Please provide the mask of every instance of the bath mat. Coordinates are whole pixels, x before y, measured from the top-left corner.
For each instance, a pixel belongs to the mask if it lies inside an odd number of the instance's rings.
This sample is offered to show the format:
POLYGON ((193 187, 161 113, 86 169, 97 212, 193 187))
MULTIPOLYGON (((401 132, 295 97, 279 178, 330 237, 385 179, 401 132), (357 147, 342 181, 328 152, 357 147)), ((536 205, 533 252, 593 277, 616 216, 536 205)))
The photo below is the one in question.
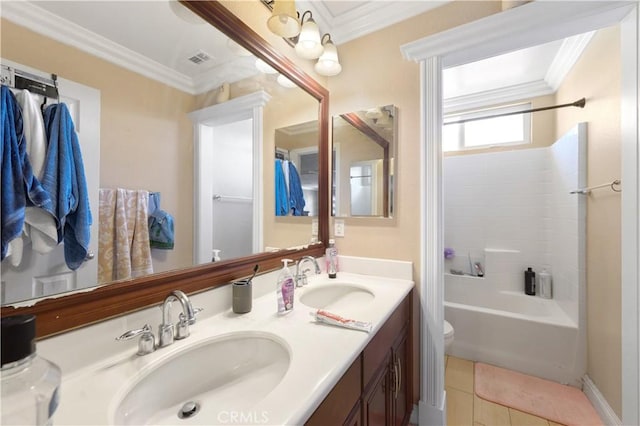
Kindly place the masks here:
POLYGON ((475 392, 478 397, 568 426, 602 426, 603 424, 597 413, 585 395, 579 389, 509 370, 481 363, 475 363, 475 392))

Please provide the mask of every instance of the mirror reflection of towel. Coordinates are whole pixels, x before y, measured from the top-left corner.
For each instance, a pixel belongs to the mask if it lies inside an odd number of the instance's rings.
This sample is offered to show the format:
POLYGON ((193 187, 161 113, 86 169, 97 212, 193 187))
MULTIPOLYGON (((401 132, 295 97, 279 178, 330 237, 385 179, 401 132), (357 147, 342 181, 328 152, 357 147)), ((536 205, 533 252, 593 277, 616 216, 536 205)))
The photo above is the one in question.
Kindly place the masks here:
POLYGON ((283 169, 282 160, 276 158, 275 163, 275 216, 284 216, 288 215, 289 209, 288 191, 287 186, 285 180, 283 169))
POLYGON ((147 218, 149 193, 143 190, 99 189, 99 228, 98 279, 99 283, 135 277, 153 273, 147 218))
POLYGON ((302 216, 304 211, 305 203, 303 191, 301 187, 301 181, 297 170, 293 162, 289 162, 289 198, 292 215, 297 216, 302 216))

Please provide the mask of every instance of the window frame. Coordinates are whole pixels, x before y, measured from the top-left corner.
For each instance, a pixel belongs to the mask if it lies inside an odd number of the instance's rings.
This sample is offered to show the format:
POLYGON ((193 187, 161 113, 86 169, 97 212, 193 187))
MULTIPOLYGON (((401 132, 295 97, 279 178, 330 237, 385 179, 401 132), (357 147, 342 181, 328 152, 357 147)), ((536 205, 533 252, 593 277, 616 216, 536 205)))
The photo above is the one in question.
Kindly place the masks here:
MULTIPOLYGON (((467 123, 458 123, 458 133, 456 149, 445 149, 444 137, 445 133, 444 128, 442 132, 442 150, 446 153, 471 151, 476 150, 518 146, 521 145, 530 145, 532 142, 532 122, 531 113, 522 113, 523 134, 524 140, 469 146, 465 146, 465 126, 467 123)), ((447 123, 447 119, 454 121, 487 117, 487 119, 491 119, 493 115, 524 111, 532 109, 532 102, 528 101, 515 104, 504 105, 463 112, 452 112, 443 116, 443 128, 447 123)))

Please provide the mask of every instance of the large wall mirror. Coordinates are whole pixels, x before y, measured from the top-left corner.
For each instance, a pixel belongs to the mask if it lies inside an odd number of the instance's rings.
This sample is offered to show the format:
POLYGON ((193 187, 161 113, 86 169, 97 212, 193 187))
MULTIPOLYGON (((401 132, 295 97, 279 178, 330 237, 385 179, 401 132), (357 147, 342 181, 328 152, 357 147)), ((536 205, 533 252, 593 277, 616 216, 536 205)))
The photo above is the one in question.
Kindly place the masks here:
MULTIPOLYGON (((250 274, 256 262, 264 272, 278 267, 280 257, 321 256, 328 238, 328 91, 278 52, 218 2, 26 2, 2 9, 2 59, 11 65, 58 74, 64 101, 63 80, 98 89, 99 149, 85 160, 95 154, 94 174, 96 188, 122 188, 159 192, 161 207, 174 217, 175 241, 173 250, 152 250, 153 272, 123 278, 113 277, 100 283, 93 271, 70 280, 36 280, 43 275, 54 277, 66 274, 60 258, 50 262, 56 269, 45 273, 29 271, 25 262, 18 266, 2 263, 3 316, 23 312, 38 315, 38 336, 50 335, 161 302, 168 292, 176 288, 192 294, 250 274), (211 263, 208 254, 197 256, 196 199, 201 183, 194 181, 194 168, 198 160, 194 144, 194 123, 190 113, 250 96, 261 93, 260 118, 260 156, 250 142, 244 147, 234 146, 225 157, 226 161, 210 167, 221 169, 224 163, 235 163, 249 174, 259 169, 262 174, 252 176, 250 190, 229 193, 230 185, 223 185, 210 200, 232 210, 223 215, 222 228, 247 227, 247 222, 234 221, 234 211, 252 210, 260 222, 259 244, 249 243, 244 249, 218 247, 217 239, 210 247, 222 249, 220 262, 211 263), (318 236, 312 235, 312 217, 275 217, 274 160, 276 130, 313 119, 320 123, 315 134, 317 193, 312 203, 318 226, 318 236), (83 25, 85 31, 69 31, 97 49, 95 54, 86 53, 72 37, 62 41, 34 30, 38 20, 67 28, 83 25), (80 289, 33 303, 32 297, 80 289), (261 194, 261 209, 250 208, 255 191, 261 194), (17 276, 22 278, 19 290, 10 288, 17 276), (98 35, 113 29, 109 40, 98 35), (21 301, 19 307, 6 305, 21 301)), ((98 235, 93 235, 95 259, 86 261, 80 269, 98 261, 98 235)), ((98 208, 92 206, 94 222, 98 223, 98 208)))
POLYGON ((392 104, 363 110, 349 112, 333 117, 333 130, 332 134, 333 150, 332 173, 332 214, 337 217, 393 217, 395 210, 395 181, 397 138, 397 108, 392 104))

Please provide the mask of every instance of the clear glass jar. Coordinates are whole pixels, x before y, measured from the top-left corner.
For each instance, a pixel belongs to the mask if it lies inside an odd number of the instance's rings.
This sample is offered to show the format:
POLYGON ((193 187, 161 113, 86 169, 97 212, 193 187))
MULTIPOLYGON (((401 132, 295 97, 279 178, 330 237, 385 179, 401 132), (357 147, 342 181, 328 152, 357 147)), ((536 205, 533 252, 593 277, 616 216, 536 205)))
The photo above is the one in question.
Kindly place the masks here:
POLYGON ((0 374, 1 397, 0 402, 0 425, 47 425, 52 424, 52 417, 58 405, 61 376, 61 371, 59 367, 36 354, 35 349, 35 318, 31 314, 2 318, 2 363, 0 374))

